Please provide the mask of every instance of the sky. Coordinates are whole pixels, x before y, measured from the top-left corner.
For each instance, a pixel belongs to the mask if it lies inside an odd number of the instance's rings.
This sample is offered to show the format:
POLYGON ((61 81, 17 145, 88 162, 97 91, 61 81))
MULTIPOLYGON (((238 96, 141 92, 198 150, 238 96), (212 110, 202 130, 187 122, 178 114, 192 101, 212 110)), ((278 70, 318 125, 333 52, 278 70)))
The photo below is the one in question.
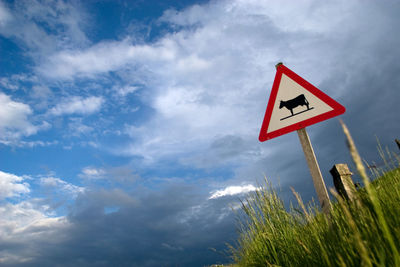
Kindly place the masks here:
MULTIPOLYGON (((294 188, 306 202, 317 198, 297 134, 293 132, 261 143, 258 137, 275 74, 275 64, 281 62, 344 106, 347 112, 339 117, 346 123, 364 160, 378 166, 383 163, 377 149, 378 144, 390 151, 399 151, 393 140, 400 137, 400 104, 400 35, 396 33, 400 23, 400 2, 392 0, 378 1, 333 0, 329 1, 192 0, 72 1, 52 0, 0 1, 0 266, 200 266, 230 262, 226 243, 233 244, 237 238, 236 221, 239 201, 262 184, 265 178, 272 182, 286 203, 294 199, 290 187, 294 188)), ((355 173, 338 119, 332 119, 307 127, 327 188, 334 186, 329 171, 335 163, 347 163, 355 173)))

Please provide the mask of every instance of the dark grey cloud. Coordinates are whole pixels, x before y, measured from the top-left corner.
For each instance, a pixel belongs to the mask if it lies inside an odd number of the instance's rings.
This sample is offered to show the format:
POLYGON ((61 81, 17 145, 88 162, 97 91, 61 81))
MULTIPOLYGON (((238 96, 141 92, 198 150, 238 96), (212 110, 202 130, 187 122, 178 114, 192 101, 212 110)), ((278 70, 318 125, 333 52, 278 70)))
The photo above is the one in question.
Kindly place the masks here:
POLYGON ((229 197, 207 200, 208 194, 189 184, 174 184, 159 192, 137 192, 135 197, 120 190, 105 190, 88 192, 79 196, 68 217, 68 226, 49 233, 34 244, 25 243, 12 245, 11 243, 3 244, 11 253, 19 253, 32 257, 29 261, 22 263, 10 264, 10 266, 161 266, 202 266, 215 263, 225 263, 230 261, 224 252, 226 248, 225 242, 234 242, 235 234, 234 219, 230 204, 235 198, 229 197), (109 206, 117 207, 113 213, 104 212, 109 206))

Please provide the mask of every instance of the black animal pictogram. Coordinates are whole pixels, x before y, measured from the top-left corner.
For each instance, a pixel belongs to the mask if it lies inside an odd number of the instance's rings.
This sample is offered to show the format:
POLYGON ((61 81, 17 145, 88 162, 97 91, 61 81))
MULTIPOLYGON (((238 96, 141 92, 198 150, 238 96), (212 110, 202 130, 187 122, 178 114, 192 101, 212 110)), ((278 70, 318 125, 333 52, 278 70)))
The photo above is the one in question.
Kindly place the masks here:
POLYGON ((281 100, 280 102, 279 109, 281 109, 284 107, 286 107, 291 112, 291 116, 286 117, 281 119, 282 120, 304 112, 309 110, 314 109, 309 107, 309 103, 303 94, 300 95, 292 99, 285 101, 281 100), (304 106, 304 104, 307 108, 307 110, 302 111, 296 114, 294 114, 293 109, 299 106, 304 106))

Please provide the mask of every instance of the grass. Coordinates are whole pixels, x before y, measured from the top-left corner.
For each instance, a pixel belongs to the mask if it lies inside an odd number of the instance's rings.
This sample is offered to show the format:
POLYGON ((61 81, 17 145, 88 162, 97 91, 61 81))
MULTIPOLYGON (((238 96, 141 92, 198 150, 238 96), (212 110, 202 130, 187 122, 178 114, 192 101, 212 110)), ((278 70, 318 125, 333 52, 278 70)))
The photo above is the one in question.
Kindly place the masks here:
MULTIPOLYGON (((277 194, 273 187, 267 181, 263 188, 255 192, 242 202, 243 215, 238 216, 239 239, 230 249, 235 266, 400 266, 400 169, 396 168, 385 172, 374 170, 375 180, 371 183, 346 126, 342 124, 355 165, 364 182, 364 187, 357 192, 357 199, 353 201, 346 201, 336 195, 337 199, 329 215, 322 214, 314 203, 304 204, 298 194, 294 192, 298 203, 287 208, 277 194)), ((384 158, 387 167, 391 165, 398 167, 398 161, 384 158)))

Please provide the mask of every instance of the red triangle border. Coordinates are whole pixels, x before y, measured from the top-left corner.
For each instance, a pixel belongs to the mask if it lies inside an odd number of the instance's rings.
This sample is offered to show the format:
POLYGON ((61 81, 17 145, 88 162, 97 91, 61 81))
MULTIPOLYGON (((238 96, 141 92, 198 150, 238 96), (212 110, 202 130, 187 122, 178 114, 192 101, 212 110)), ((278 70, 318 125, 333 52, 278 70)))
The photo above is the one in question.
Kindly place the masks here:
POLYGON ((298 130, 317 123, 331 118, 342 114, 346 111, 345 107, 340 104, 294 72, 282 64, 277 66, 277 70, 275 78, 268 103, 266 111, 259 136, 259 141, 263 142, 290 132, 298 130), (286 75, 290 78, 331 107, 333 110, 330 111, 288 126, 269 133, 267 132, 271 117, 273 109, 276 99, 282 76, 282 73, 286 75))

